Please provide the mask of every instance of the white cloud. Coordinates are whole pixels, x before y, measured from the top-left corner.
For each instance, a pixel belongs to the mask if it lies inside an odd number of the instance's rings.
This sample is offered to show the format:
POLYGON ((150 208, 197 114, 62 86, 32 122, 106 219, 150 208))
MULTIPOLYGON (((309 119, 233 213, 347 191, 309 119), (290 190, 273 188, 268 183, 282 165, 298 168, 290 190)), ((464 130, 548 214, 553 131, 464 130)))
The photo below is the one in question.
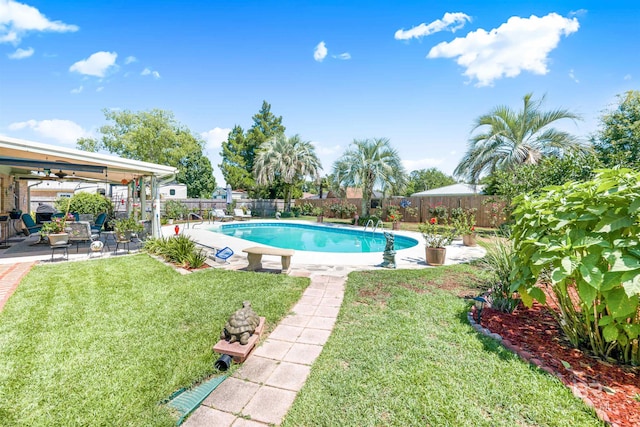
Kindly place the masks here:
POLYGON ((450 13, 446 12, 443 17, 428 24, 423 23, 408 30, 401 29, 396 31, 394 38, 398 40, 408 40, 412 38, 417 38, 417 39, 442 31, 449 31, 454 32, 463 27, 467 21, 471 23, 471 17, 463 13, 458 12, 454 13, 450 13))
POLYGON ((347 60, 351 59, 351 55, 347 52, 337 55, 333 55, 333 58, 336 59, 343 60, 347 60))
POLYGON ((410 172, 416 170, 425 169, 440 166, 444 161, 443 159, 431 158, 422 158, 424 159, 410 160, 402 160, 402 163, 406 171, 410 172))
POLYGON ((9 59, 22 59, 27 58, 33 55, 34 53, 34 49, 30 47, 30 48, 25 49, 19 48, 13 53, 12 54, 8 54, 9 59))
POLYGON ((322 41, 315 47, 314 52, 314 60, 318 62, 322 62, 325 58, 327 55, 328 51, 327 49, 324 41, 322 41))
POLYGON ((207 146, 213 149, 221 147, 222 142, 226 141, 231 130, 230 128, 222 128, 216 127, 208 131, 201 133, 202 138, 207 142, 207 146))
POLYGON ((77 25, 69 25, 59 21, 51 21, 43 15, 34 7, 11 0, 0 0, 0 43, 9 43, 18 44, 26 33, 31 32, 73 32, 78 30, 77 25))
POLYGON ((17 130, 30 129, 44 137, 53 139, 65 145, 75 145, 78 138, 91 136, 89 132, 85 131, 82 127, 73 121, 67 120, 51 119, 53 120, 41 120, 43 121, 30 120, 23 122, 18 122, 10 124, 8 128, 13 131, 17 130))
POLYGON ((457 58, 456 62, 465 68, 464 74, 471 79, 477 79, 477 86, 487 86, 492 85, 494 80, 504 77, 514 77, 520 74, 523 70, 542 75, 547 73, 548 54, 557 46, 562 35, 568 36, 579 29, 579 23, 576 18, 568 19, 553 12, 541 18, 533 15, 529 18, 512 17, 499 27, 488 32, 482 29, 471 32, 464 38, 457 38, 450 42, 443 42, 433 47, 426 58, 457 58))
POLYGON ((575 76, 574 71, 575 70, 571 69, 568 74, 571 80, 572 79, 575 83, 579 83, 579 81, 575 76))
POLYGON ((81 74, 99 77, 104 77, 109 69, 116 66, 115 62, 118 55, 114 52, 109 52, 101 51, 93 54, 88 58, 74 63, 68 70, 72 72, 77 72, 81 74))
POLYGON ((155 78, 159 80, 160 76, 159 72, 151 70, 152 69, 146 68, 141 72, 142 77, 143 76, 151 75, 155 78))
POLYGON ((572 17, 574 16, 581 17, 585 16, 588 12, 588 10, 584 9, 580 9, 576 11, 570 11, 568 15, 572 17))
POLYGON ((631 80, 632 78, 631 74, 627 74, 624 76, 624 80, 627 81, 631 80))
POLYGON ((96 88, 96 92, 101 92, 105 89, 103 88, 105 87, 101 86, 96 88))
POLYGON ((137 58, 133 56, 128 56, 125 60, 125 65, 128 64, 132 63, 137 62, 137 58))
POLYGON ((83 87, 82 85, 79 87, 71 90, 72 95, 73 94, 77 94, 82 92, 84 88, 83 87))

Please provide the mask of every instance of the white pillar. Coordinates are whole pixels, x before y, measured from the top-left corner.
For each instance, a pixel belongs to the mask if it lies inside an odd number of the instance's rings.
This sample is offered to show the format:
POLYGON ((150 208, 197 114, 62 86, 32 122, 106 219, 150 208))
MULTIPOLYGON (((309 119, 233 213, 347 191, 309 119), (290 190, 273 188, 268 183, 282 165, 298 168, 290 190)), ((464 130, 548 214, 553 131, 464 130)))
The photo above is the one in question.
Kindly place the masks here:
POLYGON ((160 216, 160 196, 158 182, 156 176, 151 176, 151 192, 153 200, 153 207, 152 230, 152 235, 154 238, 158 238, 162 237, 161 229, 160 216))

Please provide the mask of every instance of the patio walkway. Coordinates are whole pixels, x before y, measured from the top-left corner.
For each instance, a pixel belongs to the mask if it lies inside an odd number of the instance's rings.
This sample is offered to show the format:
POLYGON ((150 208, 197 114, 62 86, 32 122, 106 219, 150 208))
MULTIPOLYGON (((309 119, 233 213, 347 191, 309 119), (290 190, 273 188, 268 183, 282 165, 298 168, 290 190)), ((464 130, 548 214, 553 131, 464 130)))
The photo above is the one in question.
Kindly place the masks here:
POLYGON ((332 330, 343 299, 346 276, 319 275, 311 275, 311 283, 299 301, 292 309, 292 314, 285 317, 263 343, 257 347, 240 368, 215 389, 182 425, 186 427, 202 427, 206 426, 229 427, 263 427, 267 425, 280 425, 311 370, 311 366, 320 353, 332 330))
POLYGON ((5 304, 16 289, 22 279, 37 262, 22 262, 24 263, 4 264, 0 264, 0 311, 2 310, 5 304))

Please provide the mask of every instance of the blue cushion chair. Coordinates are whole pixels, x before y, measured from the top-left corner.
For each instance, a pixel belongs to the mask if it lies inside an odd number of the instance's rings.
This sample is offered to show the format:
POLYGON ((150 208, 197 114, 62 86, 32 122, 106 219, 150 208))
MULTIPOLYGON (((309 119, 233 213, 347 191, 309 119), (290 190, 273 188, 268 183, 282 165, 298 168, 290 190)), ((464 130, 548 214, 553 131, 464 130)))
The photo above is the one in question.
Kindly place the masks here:
POLYGON ((23 214, 22 215, 22 221, 24 224, 26 228, 26 234, 28 235, 37 233, 41 230, 42 226, 42 224, 36 224, 30 214, 25 213, 23 214))
POLYGON ((105 222, 106 222, 107 217, 107 213, 100 213, 97 217, 95 221, 94 225, 91 226, 91 233, 94 234, 100 234, 105 222))

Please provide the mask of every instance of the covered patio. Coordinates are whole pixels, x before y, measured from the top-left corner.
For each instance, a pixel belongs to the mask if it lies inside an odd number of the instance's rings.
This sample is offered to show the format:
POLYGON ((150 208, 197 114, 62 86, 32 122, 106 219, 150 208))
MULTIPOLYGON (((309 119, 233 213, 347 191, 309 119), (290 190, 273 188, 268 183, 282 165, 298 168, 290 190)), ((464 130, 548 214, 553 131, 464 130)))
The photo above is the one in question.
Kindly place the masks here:
POLYGON ((151 234, 156 237, 160 235, 160 204, 159 185, 164 181, 172 180, 178 172, 176 168, 168 166, 122 158, 116 156, 56 146, 4 136, 0 136, 0 219, 6 219, 0 223, 0 237, 2 241, 15 237, 22 228, 22 224, 17 224, 20 220, 8 218, 10 212, 17 210, 27 213, 31 213, 30 202, 30 187, 39 182, 50 181, 62 181, 124 185, 128 186, 127 213, 131 214, 134 202, 139 203, 142 219, 151 221, 151 234), (151 190, 148 195, 146 191, 139 191, 139 195, 135 194, 135 187, 151 190))

